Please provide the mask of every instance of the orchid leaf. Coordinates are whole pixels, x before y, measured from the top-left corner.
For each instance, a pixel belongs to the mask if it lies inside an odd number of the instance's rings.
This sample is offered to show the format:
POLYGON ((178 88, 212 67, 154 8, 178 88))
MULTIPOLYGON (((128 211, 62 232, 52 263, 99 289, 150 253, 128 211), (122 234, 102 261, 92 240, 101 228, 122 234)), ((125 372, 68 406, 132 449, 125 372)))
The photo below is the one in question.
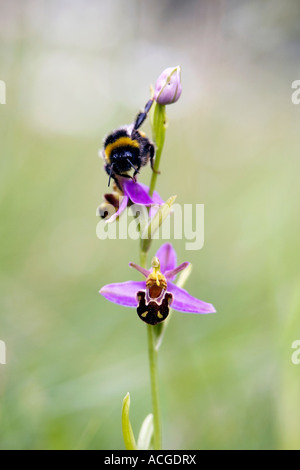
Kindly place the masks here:
POLYGON ((138 450, 150 450, 153 436, 154 428, 153 419, 153 415, 152 413, 147 416, 143 422, 139 433, 137 445, 138 450))
POLYGON ((136 450, 137 448, 135 439, 130 421, 129 417, 130 403, 130 395, 128 391, 123 401, 122 410, 122 427, 123 437, 125 445, 126 450, 136 450))

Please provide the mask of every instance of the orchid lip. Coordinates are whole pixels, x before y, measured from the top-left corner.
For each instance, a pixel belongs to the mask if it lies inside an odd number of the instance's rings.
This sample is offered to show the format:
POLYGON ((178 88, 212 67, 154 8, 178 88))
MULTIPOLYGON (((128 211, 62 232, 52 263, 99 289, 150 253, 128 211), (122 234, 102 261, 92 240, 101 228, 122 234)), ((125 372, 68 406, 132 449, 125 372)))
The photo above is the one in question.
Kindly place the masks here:
POLYGON ((173 294, 164 289, 162 291, 159 297, 155 298, 152 298, 149 294, 149 290, 147 289, 143 289, 145 290, 140 291, 136 294, 137 302, 138 304, 140 300, 139 297, 141 293, 141 292, 145 293, 145 299, 146 305, 149 305, 150 302, 153 302, 157 304, 158 306, 162 304, 162 302, 164 299, 166 294, 168 294, 172 296, 172 302, 173 300, 173 294))
POLYGON ((165 292, 163 298, 159 304, 151 299, 148 303, 146 300, 146 295, 145 291, 140 291, 137 296, 138 302, 137 312, 140 319, 148 324, 153 325, 160 323, 165 320, 168 316, 170 311, 170 306, 172 302, 173 298, 172 294, 165 292))

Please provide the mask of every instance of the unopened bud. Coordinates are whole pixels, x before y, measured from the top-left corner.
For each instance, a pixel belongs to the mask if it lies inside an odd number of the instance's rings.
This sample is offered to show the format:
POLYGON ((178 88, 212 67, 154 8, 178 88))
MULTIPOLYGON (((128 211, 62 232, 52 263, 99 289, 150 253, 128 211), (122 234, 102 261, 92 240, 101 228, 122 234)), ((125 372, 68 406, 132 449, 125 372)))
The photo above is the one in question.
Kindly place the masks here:
POLYGON ((170 67, 164 70, 157 80, 155 87, 154 96, 155 101, 161 105, 166 105, 174 103, 180 98, 182 90, 181 81, 181 70, 180 65, 176 67, 170 67))

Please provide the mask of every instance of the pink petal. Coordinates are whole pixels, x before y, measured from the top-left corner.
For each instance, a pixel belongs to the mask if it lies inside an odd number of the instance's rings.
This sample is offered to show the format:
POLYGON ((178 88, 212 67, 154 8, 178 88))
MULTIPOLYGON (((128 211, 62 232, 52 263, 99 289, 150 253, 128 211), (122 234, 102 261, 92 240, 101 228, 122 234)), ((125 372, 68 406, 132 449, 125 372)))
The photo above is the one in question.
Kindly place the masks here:
POLYGON ((169 282, 168 284, 167 291, 172 293, 174 297, 173 303, 172 304, 172 308, 175 310, 188 313, 202 314, 215 313, 216 311, 213 305, 193 297, 185 290, 179 287, 174 284, 169 282))
POLYGON ((156 252, 156 256, 160 261, 161 271, 163 274, 167 271, 172 271, 176 266, 177 262, 177 258, 176 253, 171 243, 166 243, 160 247, 157 253, 156 252))
POLYGON ((174 269, 172 270, 166 271, 164 274, 166 278, 170 280, 174 279, 177 274, 185 269, 191 263, 187 262, 185 262, 183 263, 174 269))
POLYGON ((147 270, 132 262, 131 263, 130 261, 129 266, 135 269, 145 276, 147 278, 149 275, 151 271, 147 270))
MULTIPOLYGON (((161 205, 165 203, 164 202, 162 198, 160 196, 158 192, 154 191, 152 197, 153 204, 161 205)), ((142 183, 137 183, 146 191, 148 195, 149 193, 150 188, 146 185, 142 183)))
POLYGON ((104 296, 108 300, 114 303, 129 307, 137 308, 138 302, 136 298, 137 292, 146 288, 146 285, 144 281, 137 282, 135 281, 126 281, 128 282, 109 284, 102 287, 99 293, 104 296))
POLYGON ((162 105, 166 105, 174 103, 180 98, 182 90, 181 79, 180 74, 181 70, 179 66, 175 67, 170 67, 164 70, 161 75, 157 79, 155 87, 154 98, 158 103, 162 105))
POLYGON ((134 204, 149 206, 153 204, 153 200, 152 199, 147 192, 140 183, 133 181, 132 179, 122 178, 121 185, 122 183, 123 190, 124 192, 134 204))

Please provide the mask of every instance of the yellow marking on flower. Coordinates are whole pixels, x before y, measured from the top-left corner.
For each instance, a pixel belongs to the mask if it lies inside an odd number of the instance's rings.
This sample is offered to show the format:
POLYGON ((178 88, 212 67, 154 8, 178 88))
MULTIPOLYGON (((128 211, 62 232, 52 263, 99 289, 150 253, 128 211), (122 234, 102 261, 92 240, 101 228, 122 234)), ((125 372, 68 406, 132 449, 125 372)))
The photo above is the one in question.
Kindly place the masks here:
POLYGON ((164 318, 163 317, 163 316, 160 312, 159 310, 157 313, 157 317, 160 319, 164 318))
POLYGON ((140 315, 144 318, 147 316, 148 312, 148 311, 145 312, 140 315))
POLYGON ((149 291, 150 297, 154 299, 159 297, 162 291, 162 290, 167 288, 167 281, 165 277, 160 271, 160 262, 158 258, 155 256, 152 260, 152 265, 153 271, 149 275, 146 281, 146 286, 149 291))
POLYGON ((113 150, 117 148, 127 146, 137 148, 139 148, 139 144, 137 140, 134 140, 129 137, 120 137, 114 142, 108 144, 105 148, 105 158, 108 163, 110 162, 110 156, 113 150))
POLYGON ((153 257, 151 264, 152 267, 155 272, 156 272, 160 270, 160 262, 158 258, 157 257, 153 257))
POLYGON ((159 288, 160 284, 160 276, 162 276, 161 272, 160 271, 160 262, 158 258, 156 257, 155 256, 152 260, 152 263, 153 273, 156 277, 156 284, 159 288))

